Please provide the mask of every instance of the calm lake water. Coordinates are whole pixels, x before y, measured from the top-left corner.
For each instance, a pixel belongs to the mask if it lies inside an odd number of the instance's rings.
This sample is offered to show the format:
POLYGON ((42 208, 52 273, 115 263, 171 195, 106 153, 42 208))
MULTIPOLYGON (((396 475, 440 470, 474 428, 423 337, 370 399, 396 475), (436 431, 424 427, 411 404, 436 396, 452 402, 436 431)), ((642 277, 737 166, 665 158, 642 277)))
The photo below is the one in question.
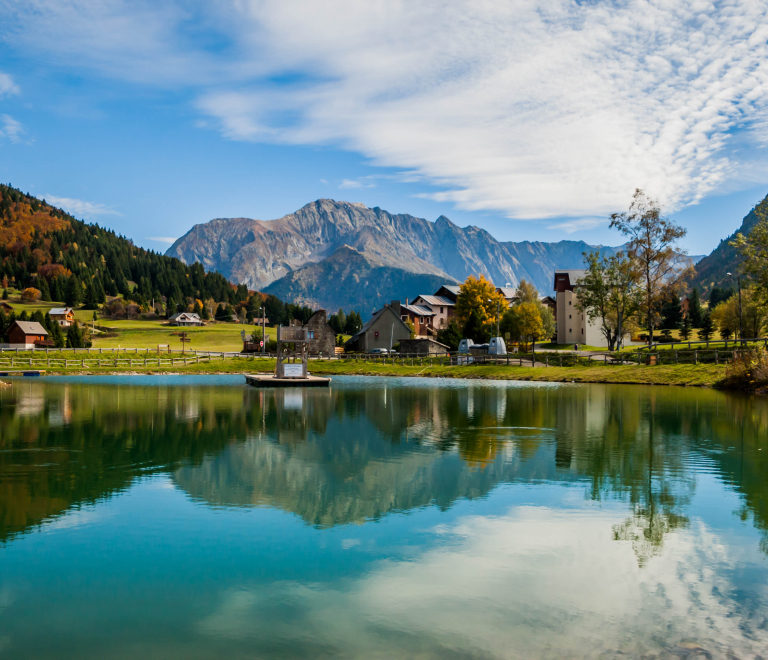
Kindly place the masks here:
POLYGON ((331 389, 262 391, 244 386, 242 377, 132 377, 21 379, 0 393, 0 658, 701 658, 768 658, 768 400, 697 389, 336 377, 331 389))

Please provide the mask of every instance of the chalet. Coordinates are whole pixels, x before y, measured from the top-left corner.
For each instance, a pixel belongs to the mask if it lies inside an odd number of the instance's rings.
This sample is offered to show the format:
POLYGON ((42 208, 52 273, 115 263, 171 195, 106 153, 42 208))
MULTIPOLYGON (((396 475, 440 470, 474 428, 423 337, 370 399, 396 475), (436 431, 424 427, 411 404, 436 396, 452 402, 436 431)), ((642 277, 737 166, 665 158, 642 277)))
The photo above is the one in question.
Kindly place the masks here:
POLYGON ((344 348, 348 352, 354 351, 367 352, 373 349, 390 349, 403 340, 410 338, 410 330, 401 317, 401 306, 399 301, 393 301, 392 303, 375 312, 370 320, 364 325, 362 329, 347 341, 344 348))
POLYGON ((437 295, 419 295, 413 302, 414 306, 429 308, 433 315, 432 322, 433 328, 442 328, 446 327, 454 316, 455 306, 455 301, 445 297, 437 295))
POLYGON ((399 307, 401 319, 405 322, 410 320, 417 336, 423 336, 436 335, 437 331, 434 327, 433 322, 434 314, 430 307, 413 304, 403 304, 393 301, 392 305, 399 307))
POLYGON ((67 307, 62 308, 52 308, 49 312, 51 319, 57 322, 62 327, 67 327, 71 326, 75 319, 74 309, 67 307))
POLYGON ((0 301, 0 309, 1 309, 7 314, 8 314, 14 311, 14 309, 11 305, 4 301, 0 301))
POLYGON ((174 326, 202 326, 203 323, 199 315, 195 313, 182 312, 172 315, 169 319, 170 324, 174 326))
POLYGON ((48 333, 39 322, 35 322, 15 321, 8 330, 9 348, 33 348, 40 345, 54 345, 47 341, 48 333))
POLYGON ((446 298, 450 300, 455 304, 460 290, 460 285, 443 285, 434 295, 439 297, 446 298))
POLYGON ((516 301, 517 295, 517 288, 506 286, 508 287, 497 287, 495 291, 500 292, 510 306, 516 301))

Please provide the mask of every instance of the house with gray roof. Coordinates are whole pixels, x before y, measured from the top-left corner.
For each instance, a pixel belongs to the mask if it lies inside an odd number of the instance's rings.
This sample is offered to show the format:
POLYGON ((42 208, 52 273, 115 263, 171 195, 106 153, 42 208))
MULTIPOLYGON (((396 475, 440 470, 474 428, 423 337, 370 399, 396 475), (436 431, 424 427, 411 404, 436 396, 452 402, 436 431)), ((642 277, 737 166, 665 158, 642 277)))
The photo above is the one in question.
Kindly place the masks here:
POLYGON ((402 318, 401 313, 401 305, 399 301, 394 301, 373 314, 372 318, 364 325, 362 329, 348 340, 344 347, 346 352, 367 352, 373 349, 390 349, 404 339, 410 338, 410 330, 402 318))

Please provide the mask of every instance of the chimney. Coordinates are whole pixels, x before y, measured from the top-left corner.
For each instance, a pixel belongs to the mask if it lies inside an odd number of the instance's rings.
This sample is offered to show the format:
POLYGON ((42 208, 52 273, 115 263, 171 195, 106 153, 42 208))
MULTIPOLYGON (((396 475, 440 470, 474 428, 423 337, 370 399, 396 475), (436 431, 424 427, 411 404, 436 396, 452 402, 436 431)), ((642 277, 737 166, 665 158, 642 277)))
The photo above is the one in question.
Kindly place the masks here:
POLYGON ((390 306, 397 315, 399 318, 401 315, 401 304, 399 300, 392 300, 390 306))

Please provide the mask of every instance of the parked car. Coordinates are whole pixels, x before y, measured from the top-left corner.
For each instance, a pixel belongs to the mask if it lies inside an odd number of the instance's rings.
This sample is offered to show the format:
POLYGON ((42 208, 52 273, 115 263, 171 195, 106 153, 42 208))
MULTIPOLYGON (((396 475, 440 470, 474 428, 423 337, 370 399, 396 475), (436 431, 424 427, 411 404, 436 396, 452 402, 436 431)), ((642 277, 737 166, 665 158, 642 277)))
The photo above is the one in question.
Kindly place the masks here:
POLYGON ((368 350, 369 355, 370 354, 388 354, 390 353, 389 349, 383 348, 374 348, 368 350))

